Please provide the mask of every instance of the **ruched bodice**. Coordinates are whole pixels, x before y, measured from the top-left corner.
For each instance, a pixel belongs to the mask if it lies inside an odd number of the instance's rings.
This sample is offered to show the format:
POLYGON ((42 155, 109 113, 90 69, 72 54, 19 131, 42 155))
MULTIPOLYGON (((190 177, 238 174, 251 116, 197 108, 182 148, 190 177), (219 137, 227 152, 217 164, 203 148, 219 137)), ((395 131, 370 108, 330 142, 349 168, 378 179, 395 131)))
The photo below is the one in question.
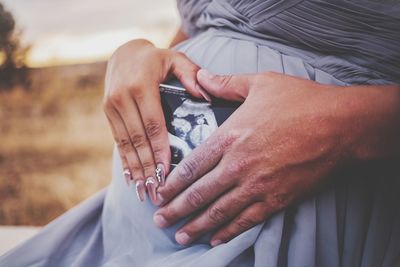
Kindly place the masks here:
MULTIPOLYGON (((228 1, 220 0, 179 0, 178 5, 181 11, 184 29, 192 36, 211 27, 239 32, 259 38, 284 44, 290 47, 297 48, 314 54, 314 60, 307 60, 311 65, 332 74, 339 79, 351 83, 400 83, 400 1, 387 1, 310 0, 255 0, 251 1, 235 0, 228 1)), ((290 50, 282 52, 290 54, 290 50)))

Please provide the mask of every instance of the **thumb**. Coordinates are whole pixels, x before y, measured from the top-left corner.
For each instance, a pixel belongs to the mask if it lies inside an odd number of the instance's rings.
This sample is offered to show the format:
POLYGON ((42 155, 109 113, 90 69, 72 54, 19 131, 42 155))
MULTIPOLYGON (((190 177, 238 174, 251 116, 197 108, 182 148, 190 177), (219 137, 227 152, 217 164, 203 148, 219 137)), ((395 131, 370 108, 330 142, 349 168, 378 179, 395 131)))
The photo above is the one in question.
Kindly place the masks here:
POLYGON ((207 92, 216 97, 228 100, 243 102, 246 98, 249 92, 251 81, 252 75, 215 75, 211 73, 204 69, 200 69, 197 73, 197 79, 199 83, 207 92))
POLYGON ((171 70, 183 85, 186 90, 192 95, 198 98, 203 98, 210 102, 211 100, 210 96, 201 88, 197 81, 196 74, 200 68, 195 64, 184 54, 180 52, 173 53, 171 64, 171 70))

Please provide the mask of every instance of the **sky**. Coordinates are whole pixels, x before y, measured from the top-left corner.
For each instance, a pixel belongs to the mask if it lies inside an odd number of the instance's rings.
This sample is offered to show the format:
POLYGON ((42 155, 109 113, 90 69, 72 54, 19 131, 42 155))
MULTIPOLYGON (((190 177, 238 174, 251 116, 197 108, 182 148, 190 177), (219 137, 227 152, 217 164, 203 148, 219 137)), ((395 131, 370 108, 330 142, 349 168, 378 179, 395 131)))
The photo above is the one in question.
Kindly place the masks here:
POLYGON ((139 38, 148 39, 161 47, 165 47, 171 39, 179 24, 179 16, 177 12, 175 0, 0 0, 8 10, 12 12, 16 20, 18 28, 23 31, 23 40, 32 46, 27 62, 29 66, 36 67, 67 64, 92 62, 107 59, 118 46, 132 39, 139 38))

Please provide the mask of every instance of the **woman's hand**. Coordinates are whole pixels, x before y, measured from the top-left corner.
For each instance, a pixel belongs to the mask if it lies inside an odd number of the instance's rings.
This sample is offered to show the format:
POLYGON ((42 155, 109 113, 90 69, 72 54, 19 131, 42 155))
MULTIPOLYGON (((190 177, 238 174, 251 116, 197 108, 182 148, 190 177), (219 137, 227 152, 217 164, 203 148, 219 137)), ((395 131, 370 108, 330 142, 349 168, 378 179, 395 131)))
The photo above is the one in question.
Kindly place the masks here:
POLYGON ((322 85, 315 82, 275 73, 231 76, 214 76, 201 69, 198 74, 198 81, 205 90, 217 97, 244 102, 232 115, 208 140, 197 148, 172 171, 165 186, 158 188, 160 205, 165 205, 154 214, 154 221, 158 227, 167 227, 198 210, 202 212, 176 232, 176 239, 178 243, 186 245, 209 231, 218 229, 212 237, 211 244, 216 245, 229 240, 257 224, 261 223, 274 213, 285 208, 319 187, 336 167, 347 160, 350 148, 357 135, 346 135, 345 132, 353 122, 347 114, 351 111, 351 103, 342 99, 341 95, 345 95, 347 90, 340 87, 322 85))
POLYGON ((157 49, 149 42, 145 40, 134 40, 120 47, 114 54, 108 63, 105 81, 104 109, 108 119, 116 142, 118 146, 124 169, 124 173, 128 183, 134 179, 139 199, 143 201, 146 193, 146 186, 153 203, 156 199, 156 188, 159 183, 163 184, 165 176, 169 171, 170 161, 170 152, 166 126, 160 100, 159 85, 164 80, 170 72, 174 74, 191 94, 197 97, 204 95, 196 81, 197 66, 188 59, 184 54, 166 49, 157 49), (158 181, 155 177, 155 167, 162 171, 158 181))

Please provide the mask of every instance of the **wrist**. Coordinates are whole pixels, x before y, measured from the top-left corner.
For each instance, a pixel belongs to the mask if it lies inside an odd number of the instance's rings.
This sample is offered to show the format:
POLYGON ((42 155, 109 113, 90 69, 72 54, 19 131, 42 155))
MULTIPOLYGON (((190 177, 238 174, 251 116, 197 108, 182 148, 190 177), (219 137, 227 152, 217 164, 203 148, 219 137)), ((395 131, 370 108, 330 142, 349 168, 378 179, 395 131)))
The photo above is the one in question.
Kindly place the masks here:
POLYGON ((334 100, 336 122, 341 134, 344 151, 348 160, 359 162, 366 162, 383 159, 390 158, 399 153, 399 146, 398 139, 399 133, 400 97, 400 92, 399 87, 393 86, 356 86, 338 87, 331 89, 335 90, 336 96, 334 100))

